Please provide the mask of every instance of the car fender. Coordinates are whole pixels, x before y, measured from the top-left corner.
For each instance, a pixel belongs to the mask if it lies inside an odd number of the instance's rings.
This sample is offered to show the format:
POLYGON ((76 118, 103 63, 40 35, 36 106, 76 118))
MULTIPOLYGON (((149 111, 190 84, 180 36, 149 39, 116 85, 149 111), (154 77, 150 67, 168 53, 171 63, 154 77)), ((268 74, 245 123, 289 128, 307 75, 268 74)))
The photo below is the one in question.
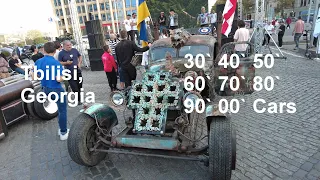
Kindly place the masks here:
POLYGON ((117 116, 115 112, 112 108, 107 105, 98 103, 95 103, 80 111, 81 112, 88 115, 92 118, 99 122, 99 125, 104 127, 110 129, 115 126, 118 125, 118 121, 117 116))
POLYGON ((219 105, 217 104, 209 104, 208 106, 207 104, 206 111, 206 120, 208 129, 210 129, 210 125, 212 120, 216 118, 210 118, 213 117, 225 117, 230 118, 230 116, 229 112, 225 113, 220 112, 219 109, 219 105))

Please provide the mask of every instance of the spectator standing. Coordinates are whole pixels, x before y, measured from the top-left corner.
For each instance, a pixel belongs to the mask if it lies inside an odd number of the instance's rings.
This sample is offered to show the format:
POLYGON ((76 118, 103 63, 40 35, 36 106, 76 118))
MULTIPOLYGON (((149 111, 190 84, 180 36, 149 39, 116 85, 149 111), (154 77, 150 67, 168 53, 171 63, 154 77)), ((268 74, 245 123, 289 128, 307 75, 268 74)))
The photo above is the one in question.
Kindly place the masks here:
POLYGON ((283 21, 280 21, 280 26, 278 30, 278 39, 279 47, 282 48, 283 40, 283 38, 285 31, 286 28, 283 21))
POLYGON ((209 15, 206 11, 205 7, 201 7, 201 14, 198 15, 197 24, 201 26, 199 27, 207 27, 209 24, 209 15))
POLYGON ((177 15, 173 9, 170 10, 169 21, 169 29, 173 30, 178 28, 178 13, 177 15))
POLYGON ((217 15, 214 10, 212 7, 211 12, 209 15, 209 17, 212 29, 212 34, 214 32, 214 28, 216 28, 217 15))
POLYGON ((123 75, 122 75, 120 66, 118 61, 117 58, 115 50, 116 45, 120 42, 120 41, 115 34, 110 34, 110 39, 108 43, 109 45, 110 50, 111 48, 111 52, 117 64, 117 70, 118 68, 117 75, 119 76, 120 82, 120 86, 123 90, 124 86, 124 82, 123 75))
POLYGON ((163 32, 162 30, 167 27, 166 26, 167 19, 164 13, 165 12, 161 12, 159 17, 158 18, 158 23, 160 27, 160 34, 164 33, 163 32))
POLYGON ((139 33, 137 27, 137 22, 136 13, 134 13, 132 14, 131 25, 132 31, 131 36, 132 34, 131 40, 135 42, 135 37, 137 38, 136 41, 137 39, 139 46, 140 44, 140 40, 139 33))
POLYGON ((17 54, 14 54, 10 60, 9 61, 9 65, 12 70, 17 72, 17 73, 25 75, 25 71, 23 70, 21 66, 22 66, 22 64, 20 60, 19 59, 17 54))
POLYGON ((289 16, 286 20, 287 28, 290 29, 290 25, 292 22, 292 20, 289 16))
POLYGON ((0 79, 6 78, 10 76, 8 66, 9 66, 8 62, 4 58, 0 56, 0 79))
POLYGON ((113 91, 117 90, 117 76, 116 74, 117 70, 117 66, 115 61, 114 58, 111 53, 112 53, 111 50, 108 45, 106 45, 103 47, 104 53, 101 58, 104 66, 104 70, 107 76, 108 81, 109 85, 111 91, 113 91))
MULTIPOLYGON (((147 67, 148 66, 149 58, 149 50, 144 52, 143 53, 142 61, 141 65, 147 67)), ((151 47, 151 42, 150 43, 149 41, 148 46, 151 47)))
MULTIPOLYGON (((238 21, 238 28, 235 33, 234 37, 234 41, 237 42, 245 42, 249 40, 250 36, 249 30, 245 27, 245 22, 243 20, 239 20, 241 21, 238 21)), ((246 54, 247 46, 249 45, 245 44, 236 44, 235 46, 235 50, 239 57, 242 57, 242 54, 246 54)))
POLYGON ((54 57, 57 61, 58 59, 59 53, 61 52, 62 48, 62 46, 60 42, 59 41, 55 41, 54 43, 55 45, 56 51, 54 55, 54 57))
POLYGON ((263 43, 263 47, 265 45, 269 45, 271 37, 272 33, 273 35, 274 27, 271 23, 272 22, 268 22, 266 26, 265 27, 265 34, 263 43))
POLYGON ((63 48, 59 54, 58 59, 63 66, 65 66, 65 68, 70 70, 72 78, 68 81, 71 88, 73 92, 78 93, 78 97, 79 105, 81 104, 80 99, 80 91, 82 87, 83 81, 81 70, 82 57, 78 50, 74 48, 72 48, 72 43, 68 40, 67 40, 63 42, 63 48), (77 77, 74 77, 74 73, 73 73, 76 68, 77 72, 77 77))
MULTIPOLYGON (((57 99, 58 112, 58 116, 59 128, 58 135, 60 136, 60 140, 67 140, 69 132, 69 129, 67 129, 67 101, 66 96, 61 95, 64 91, 64 90, 61 85, 61 83, 63 80, 63 76, 62 71, 59 71, 58 68, 61 70, 63 68, 61 64, 56 60, 53 57, 56 51, 55 45, 53 42, 49 42, 44 45, 44 49, 46 53, 46 54, 43 58, 39 59, 35 64, 36 68, 44 72, 44 77, 41 81, 41 83, 43 90, 46 95, 54 93, 54 96, 58 96, 51 99, 57 99), (55 71, 54 74, 57 75, 53 80, 52 77, 53 72, 51 71, 55 71), (46 68, 48 66, 49 66, 49 70, 47 73, 46 68)), ((34 79, 34 75, 31 70, 31 75, 34 79)))
POLYGON ((299 40, 302 35, 304 31, 304 22, 301 18, 301 15, 300 17, 299 15, 298 20, 295 24, 292 34, 294 36, 294 40, 296 44, 295 48, 293 49, 296 50, 299 48, 299 40))
POLYGON ((43 54, 38 52, 39 51, 37 47, 34 45, 33 44, 30 48, 30 50, 32 53, 31 59, 35 62, 39 59, 45 56, 43 54))
POLYGON ((136 79, 136 69, 131 63, 131 61, 134 55, 135 55, 135 51, 140 52, 144 52, 150 49, 149 48, 148 46, 143 48, 138 47, 133 41, 129 41, 125 39, 127 39, 127 32, 123 29, 120 33, 120 38, 121 40, 117 45, 115 49, 116 54, 121 69, 121 73, 123 73, 123 75, 125 83, 125 87, 128 87, 132 85, 131 81, 136 79))
POLYGON ((130 30, 132 30, 131 23, 131 16, 130 14, 127 15, 127 19, 123 21, 125 22, 123 23, 125 27, 125 29, 127 32, 127 36, 128 40, 133 39, 132 31, 130 30))

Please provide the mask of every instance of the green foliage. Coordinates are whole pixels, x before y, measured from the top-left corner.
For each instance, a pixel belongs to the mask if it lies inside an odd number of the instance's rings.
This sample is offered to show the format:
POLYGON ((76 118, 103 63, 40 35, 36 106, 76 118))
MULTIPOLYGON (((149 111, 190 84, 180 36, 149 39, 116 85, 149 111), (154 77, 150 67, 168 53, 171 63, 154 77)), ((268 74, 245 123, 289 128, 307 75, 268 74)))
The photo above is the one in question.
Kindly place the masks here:
POLYGON ((226 0, 217 0, 214 6, 212 7, 215 11, 216 13, 216 6, 221 4, 225 4, 226 2, 226 0))
POLYGON ((34 44, 34 41, 31 39, 26 39, 26 44, 29 45, 34 44))
POLYGON ((34 44, 43 44, 47 42, 49 42, 43 37, 39 37, 34 39, 34 44))
POLYGON ((282 15, 283 17, 284 9, 288 8, 292 8, 293 10, 294 6, 295 0, 278 0, 277 3, 278 3, 276 8, 275 9, 275 13, 281 13, 281 17, 282 15))
POLYGON ((178 14, 179 22, 179 26, 183 26, 184 28, 188 28, 195 27, 197 22, 195 21, 197 20, 189 16, 190 15, 194 17, 197 17, 201 10, 201 6, 207 7, 208 5, 208 1, 206 0, 147 0, 147 4, 153 20, 154 21, 156 22, 161 12, 163 11, 168 18, 170 9, 174 9, 177 14, 178 14), (183 11, 187 12, 189 15, 185 14, 183 11))
POLYGON ((20 42, 16 44, 20 47, 26 46, 25 45, 25 43, 24 42, 20 42))
POLYGON ((27 32, 27 36, 25 36, 29 39, 35 40, 37 38, 43 37, 43 34, 38 30, 31 30, 27 32))
POLYGON ((255 1, 253 0, 242 0, 242 7, 243 7, 242 9, 244 14, 245 14, 251 11, 252 10, 254 10, 255 6, 255 1))

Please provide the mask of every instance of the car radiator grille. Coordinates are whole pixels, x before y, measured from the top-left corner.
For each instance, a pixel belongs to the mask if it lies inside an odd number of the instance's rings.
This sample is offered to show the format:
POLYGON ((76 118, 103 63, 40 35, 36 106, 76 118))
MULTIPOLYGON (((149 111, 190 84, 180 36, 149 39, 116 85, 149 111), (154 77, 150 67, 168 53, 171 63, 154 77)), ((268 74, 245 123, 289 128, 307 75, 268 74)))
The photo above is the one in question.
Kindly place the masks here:
POLYGON ((167 115, 167 111, 170 109, 181 109, 181 97, 183 94, 183 89, 182 85, 179 81, 174 79, 169 72, 145 72, 141 81, 134 81, 132 88, 129 95, 128 108, 136 110, 136 114, 134 124, 134 133, 151 134, 155 134, 160 135, 165 132, 165 128, 167 115))

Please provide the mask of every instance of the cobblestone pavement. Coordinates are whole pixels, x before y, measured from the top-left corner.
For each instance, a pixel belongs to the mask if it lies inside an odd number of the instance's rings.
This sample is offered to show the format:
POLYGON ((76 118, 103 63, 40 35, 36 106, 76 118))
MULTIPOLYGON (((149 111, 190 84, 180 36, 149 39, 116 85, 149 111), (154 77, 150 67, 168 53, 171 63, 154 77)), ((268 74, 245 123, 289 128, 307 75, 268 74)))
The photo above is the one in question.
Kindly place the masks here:
MULTIPOLYGON (((275 87, 273 91, 261 91, 242 97, 246 102, 241 104, 240 113, 232 115, 232 120, 237 130, 237 167, 233 174, 232 179, 251 179, 255 180, 280 179, 297 179, 319 180, 320 176, 320 78, 319 70, 320 62, 299 58, 286 54, 287 60, 277 59, 273 69, 257 69, 257 75, 264 76, 279 76, 281 80, 275 80, 275 87), (259 98, 263 99, 267 102, 295 102, 298 111, 294 114, 283 113, 273 114, 265 113, 259 114, 254 112, 252 107, 253 101, 259 98)), ((145 179, 174 180, 208 179, 208 170, 203 164, 187 161, 125 155, 110 155, 96 167, 88 168, 77 165, 69 157, 66 146, 66 142, 61 142, 57 135, 57 120, 43 121, 35 119, 26 120, 11 127, 9 131, 9 136, 0 142, 0 179, 19 179, 23 180, 30 179, 60 180, 65 179, 108 179, 141 180, 145 179)), ((95 92, 97 102, 108 102, 108 92, 107 79, 103 72, 84 71, 84 90, 95 92)), ((69 108, 68 112, 70 125, 81 107, 69 108)), ((120 126, 123 125, 123 119, 120 119, 120 126)), ((122 116, 119 111, 118 115, 122 116)))

